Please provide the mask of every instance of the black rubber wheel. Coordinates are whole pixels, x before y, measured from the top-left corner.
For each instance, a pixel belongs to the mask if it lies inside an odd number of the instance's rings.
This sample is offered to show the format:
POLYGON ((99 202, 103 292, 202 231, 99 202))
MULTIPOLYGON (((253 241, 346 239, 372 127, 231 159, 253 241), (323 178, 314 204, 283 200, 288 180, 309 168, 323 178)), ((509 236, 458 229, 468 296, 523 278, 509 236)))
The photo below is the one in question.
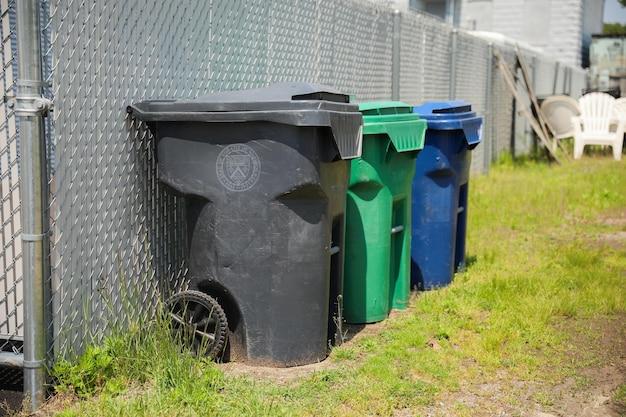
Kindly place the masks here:
POLYGON ((228 325, 226 316, 223 309, 214 298, 202 292, 189 290, 177 293, 166 301, 166 305, 175 337, 198 356, 208 356, 214 359, 219 359, 226 344, 228 333, 228 325))

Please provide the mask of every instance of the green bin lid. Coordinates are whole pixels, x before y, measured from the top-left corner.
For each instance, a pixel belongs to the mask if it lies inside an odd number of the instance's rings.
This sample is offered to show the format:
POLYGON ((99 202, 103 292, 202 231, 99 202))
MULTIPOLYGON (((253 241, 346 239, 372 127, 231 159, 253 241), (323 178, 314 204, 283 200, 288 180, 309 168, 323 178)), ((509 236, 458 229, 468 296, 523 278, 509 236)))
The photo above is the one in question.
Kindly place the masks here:
POLYGON ((413 107, 403 102, 395 101, 382 101, 378 102, 366 102, 359 104, 359 110, 362 114, 364 123, 363 130, 363 135, 380 134, 387 134, 398 152, 421 150, 424 145, 424 139, 427 126, 427 122, 419 118, 413 111, 413 107))

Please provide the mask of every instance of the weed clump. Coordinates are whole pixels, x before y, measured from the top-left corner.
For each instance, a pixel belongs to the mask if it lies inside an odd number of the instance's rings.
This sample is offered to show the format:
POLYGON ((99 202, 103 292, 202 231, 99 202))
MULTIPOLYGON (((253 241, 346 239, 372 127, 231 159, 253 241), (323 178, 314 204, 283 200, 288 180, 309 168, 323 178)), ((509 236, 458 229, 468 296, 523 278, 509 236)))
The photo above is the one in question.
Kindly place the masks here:
POLYGON ((172 337, 171 325, 164 313, 158 313, 157 318, 141 325, 137 323, 129 326, 125 331, 117 331, 111 336, 107 337, 101 345, 88 347, 76 360, 60 360, 54 366, 51 373, 55 381, 55 391, 63 393, 68 393, 85 400, 98 394, 114 396, 122 393, 134 386, 140 386, 147 383, 153 384, 157 389, 175 389, 199 384, 208 389, 220 390, 223 385, 223 375, 208 358, 198 358, 183 344, 172 337))

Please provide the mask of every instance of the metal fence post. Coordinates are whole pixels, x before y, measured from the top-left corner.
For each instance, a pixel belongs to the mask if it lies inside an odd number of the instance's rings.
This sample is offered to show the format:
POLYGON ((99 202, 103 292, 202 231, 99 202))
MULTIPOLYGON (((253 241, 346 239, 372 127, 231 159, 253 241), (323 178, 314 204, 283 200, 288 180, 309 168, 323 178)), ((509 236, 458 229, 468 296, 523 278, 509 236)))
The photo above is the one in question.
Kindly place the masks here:
POLYGON ((36 410, 45 399, 44 385, 46 378, 45 362, 47 346, 46 339, 45 308, 45 295, 44 286, 48 276, 49 239, 48 234, 48 187, 46 155, 43 118, 51 106, 49 101, 42 97, 42 60, 40 38, 39 0, 19 0, 17 4, 17 47, 18 71, 16 95, 14 105, 18 126, 20 149, 20 167, 21 181, 23 261, 24 308, 24 343, 23 347, 24 391, 30 399, 32 411, 36 410))
MULTIPOLYGON (((509 147, 510 145, 510 151, 512 158, 516 158, 516 129, 517 125, 516 121, 517 115, 517 101, 515 96, 511 97, 512 103, 511 113, 510 134, 510 139, 509 137, 510 142, 509 147)), ((517 78, 518 68, 514 66, 514 71, 515 81, 517 78)), ((515 88, 518 89, 518 82, 516 80, 515 85, 515 88)))
POLYGON ((571 96, 572 90, 571 92, 572 86, 572 80, 574 67, 568 67, 568 78, 567 91, 567 95, 571 96))
POLYGON ((457 67, 457 49, 458 35, 458 31, 456 28, 452 30, 451 38, 450 55, 450 71, 449 94, 449 99, 456 99, 456 89, 457 67))
POLYGON ((492 139, 491 148, 491 161, 493 162, 499 158, 498 148, 499 134, 498 126, 500 122, 501 112, 496 111, 496 106, 500 106, 500 95, 499 84, 496 83, 495 77, 499 77, 498 68, 497 70, 494 54, 495 49, 493 43, 490 43, 491 55, 489 58, 491 61, 492 67, 496 67, 496 71, 492 73, 492 78, 491 85, 492 89, 491 96, 491 103, 492 121, 490 130, 492 139))
POLYGON ((560 65, 559 61, 556 61, 555 65, 554 76, 553 85, 553 89, 552 94, 555 95, 557 94, 557 88, 560 65))
POLYGON ((533 91, 537 94, 537 62, 538 62, 537 58, 534 54, 531 60, 531 79, 533 91))
MULTIPOLYGON (((531 68, 531 75, 532 89, 536 96, 538 90, 536 81, 537 77, 537 56, 533 55, 531 63, 532 67, 531 68)), ((532 138, 532 152, 535 156, 538 151, 538 138, 534 131, 531 130, 530 134, 532 138)))
POLYGON ((574 70, 573 68, 570 68, 570 74, 569 78, 568 83, 567 95, 571 96, 572 94, 572 81, 574 73, 573 74, 574 70))
POLYGON ((391 96, 392 100, 400 100, 400 76, 401 54, 400 48, 401 40, 401 18, 402 14, 398 9, 393 11, 393 27, 392 50, 392 80, 391 78, 392 87, 391 96))
POLYGON ((488 174, 492 158, 492 151, 494 138, 493 133, 494 116, 492 100, 493 92, 493 45, 490 41, 487 46, 487 61, 485 91, 484 120, 482 130, 483 136, 488 140, 483 140, 484 152, 484 172, 488 174), (485 135, 486 131, 490 134, 485 135))

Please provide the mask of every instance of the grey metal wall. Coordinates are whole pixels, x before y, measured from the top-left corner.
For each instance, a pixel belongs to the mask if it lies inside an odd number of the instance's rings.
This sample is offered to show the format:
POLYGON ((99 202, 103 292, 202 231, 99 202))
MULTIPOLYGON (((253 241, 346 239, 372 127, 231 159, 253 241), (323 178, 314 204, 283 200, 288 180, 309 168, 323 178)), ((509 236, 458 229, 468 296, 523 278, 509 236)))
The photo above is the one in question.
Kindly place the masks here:
MULTIPOLYGON (((52 223, 50 325, 55 355, 79 351, 88 342, 101 340, 112 328, 124 326, 126 320, 151 313, 158 297, 186 286, 184 208, 179 199, 166 192, 157 180, 151 136, 145 127, 126 117, 126 105, 145 98, 189 98, 220 90, 256 87, 279 81, 295 80, 330 84, 354 96, 356 101, 392 99, 394 26, 399 37, 399 99, 411 103, 437 99, 460 98, 470 101, 478 112, 486 116, 482 143, 474 152, 473 173, 486 172, 492 162, 511 149, 513 100, 496 69, 487 42, 464 32, 454 33, 451 27, 428 15, 404 12, 399 19, 384 5, 354 0, 182 0, 171 2, 156 0, 115 0, 84 2, 66 0, 42 0, 42 25, 46 94, 55 101, 47 132, 50 149, 51 201, 50 214, 52 223)), ((2 236, 0 263, 0 341, 18 337, 21 329, 18 153, 15 123, 9 107, 0 103, 0 185, 2 236)), ((10 24, 5 0, 2 4, 3 63, 2 82, 7 95, 13 90, 10 24)), ((512 49, 500 48, 509 61, 514 62, 512 49)), ((538 71, 538 83, 545 76, 538 71)))

